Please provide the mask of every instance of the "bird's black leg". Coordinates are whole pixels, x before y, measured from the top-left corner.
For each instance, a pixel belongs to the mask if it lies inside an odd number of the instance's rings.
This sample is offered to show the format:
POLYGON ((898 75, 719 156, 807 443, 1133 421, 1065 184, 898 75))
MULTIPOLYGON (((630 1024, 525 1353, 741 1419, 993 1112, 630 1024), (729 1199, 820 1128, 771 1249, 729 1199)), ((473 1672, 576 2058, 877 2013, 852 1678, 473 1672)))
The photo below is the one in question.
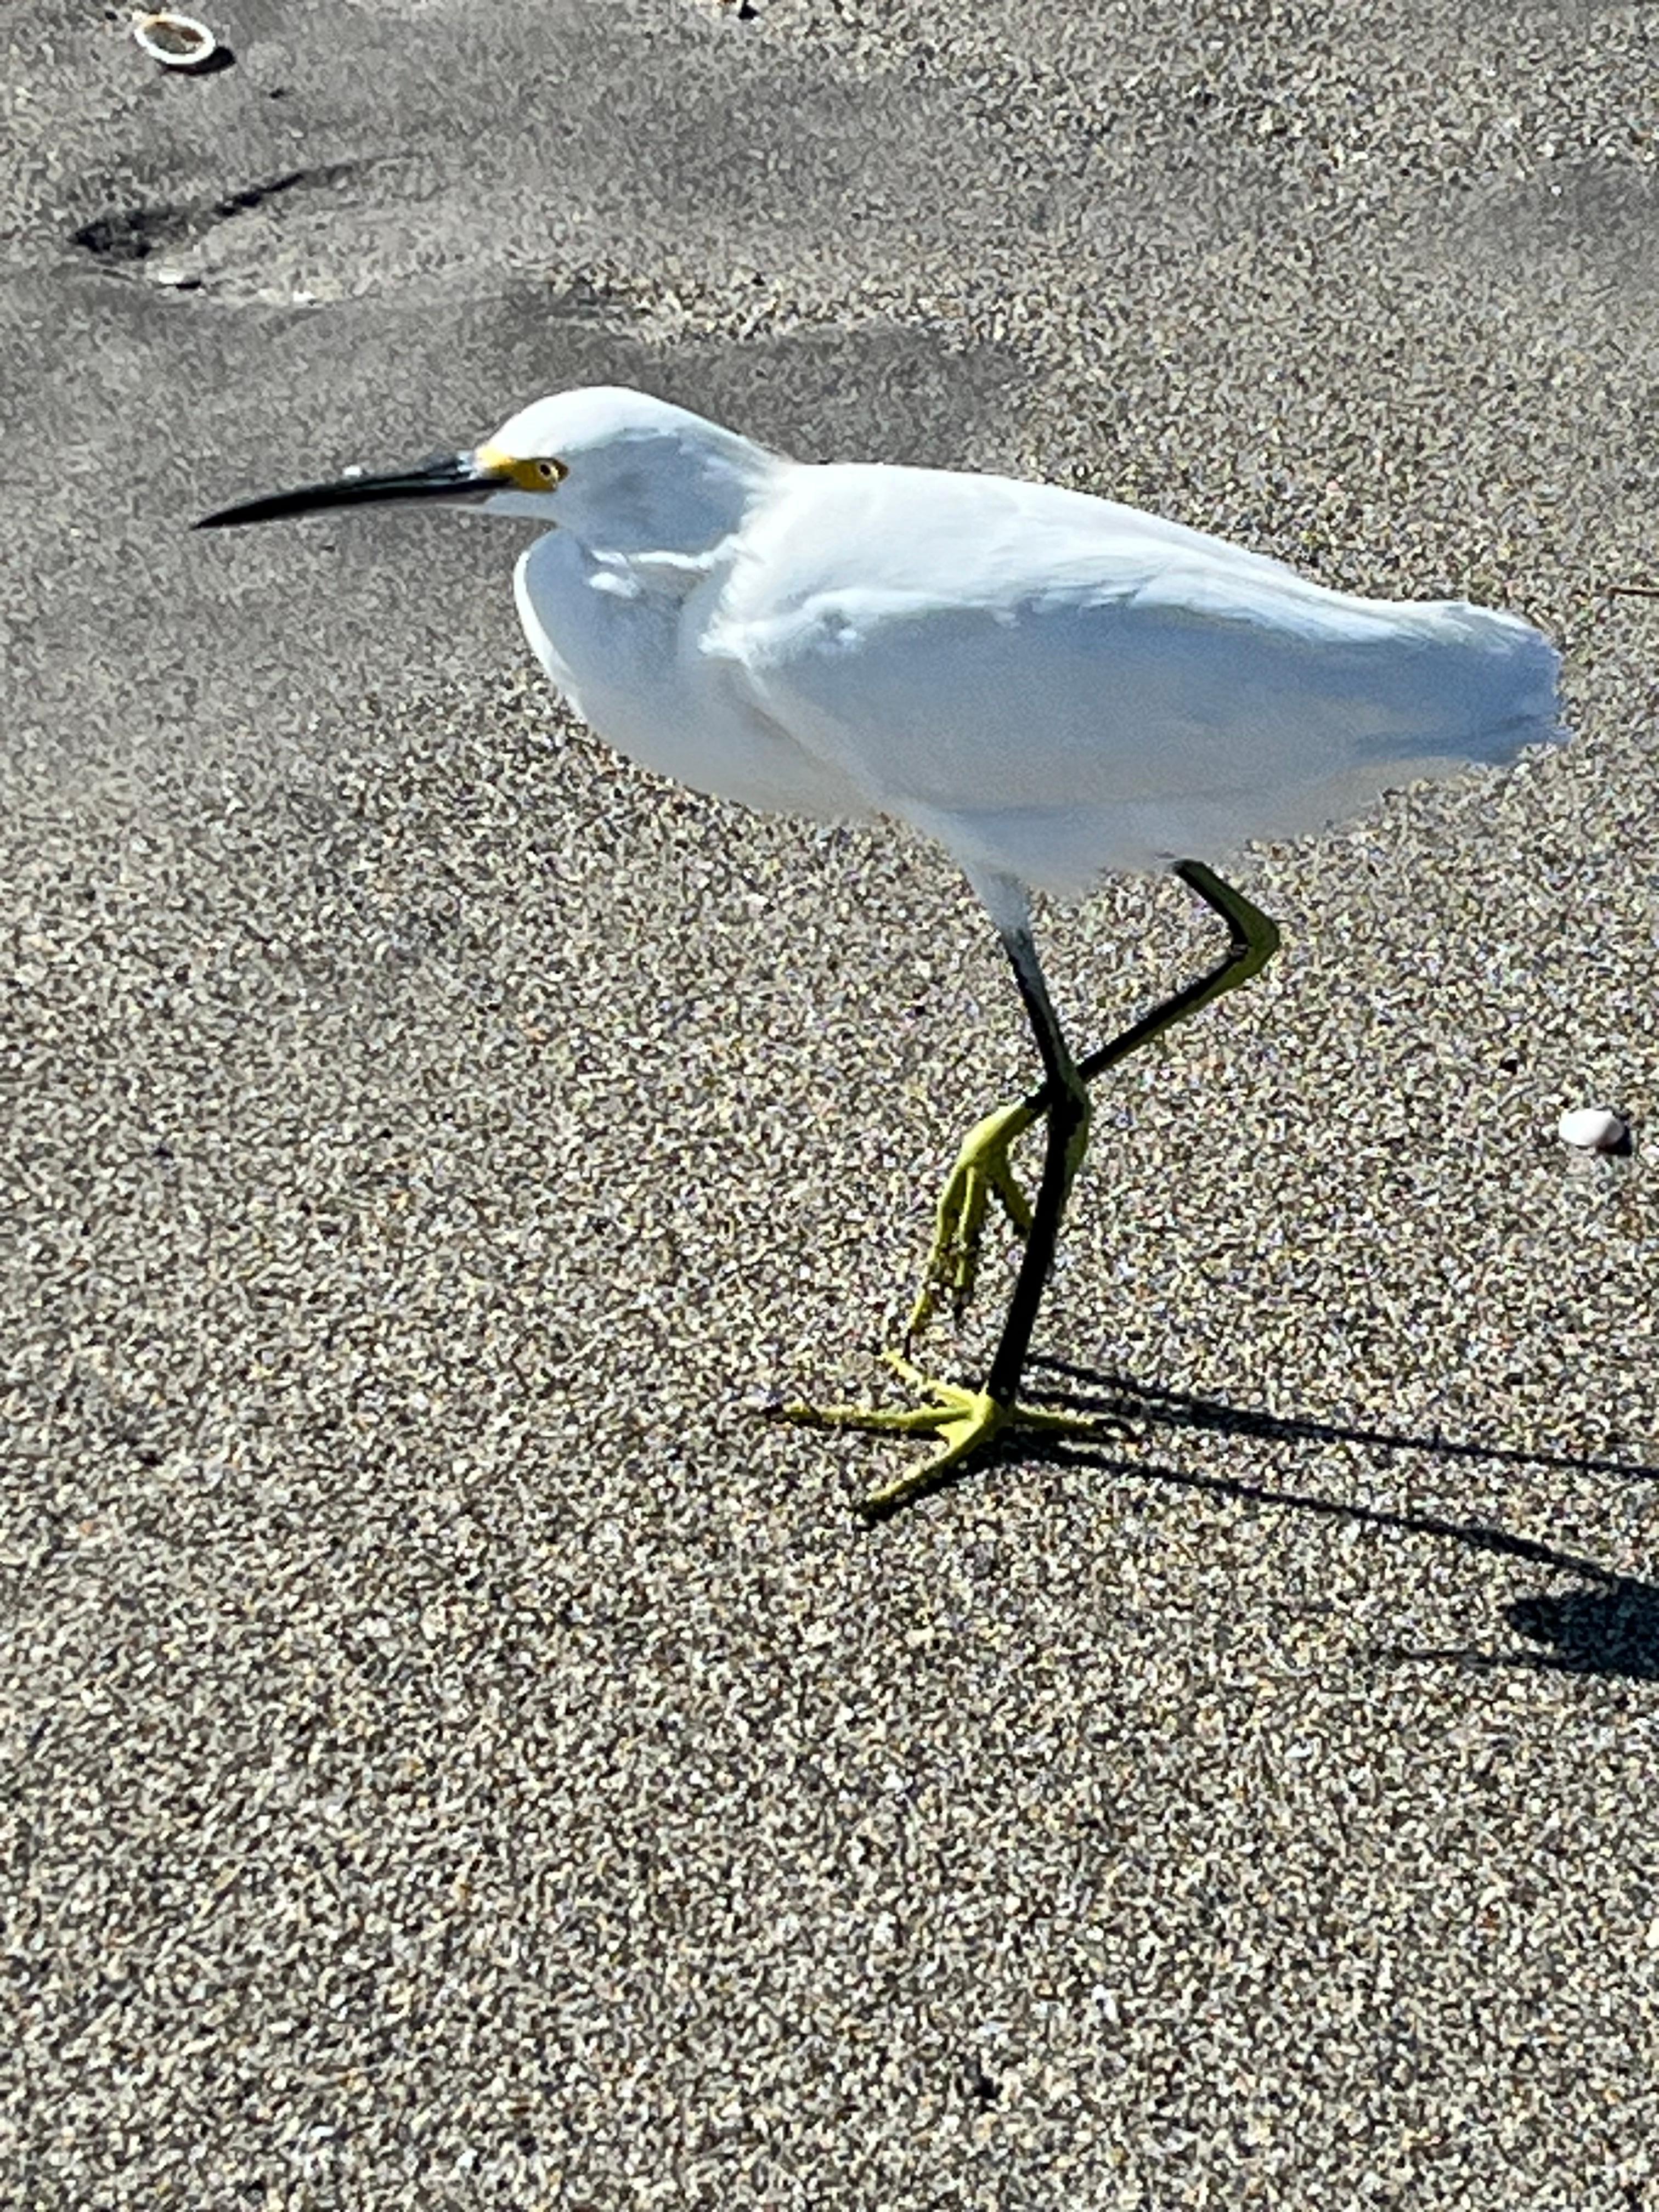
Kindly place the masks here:
POLYGON ((1042 1176, 1014 1291, 985 1389, 998 1406, 1012 1410, 1019 1387, 1040 1303, 1052 1266, 1070 1187, 1081 1158, 1090 1112, 1087 1082, 1183 1018, 1261 972, 1281 942, 1277 925, 1201 863, 1183 860, 1175 871, 1229 924, 1229 953, 1212 971, 1175 994, 1111 1042, 1074 1066, 1053 1009, 1029 928, 1001 932, 1038 1045, 1046 1080, 1029 1103, 1047 1117, 1048 1131, 1042 1176))
POLYGON ((1098 1437, 1112 1416, 1089 1419, 1018 1402, 1018 1390, 1071 1188, 1086 1142, 1090 1113, 1087 1081, 1186 1016, 1260 971, 1279 942, 1275 925, 1200 863, 1186 861, 1176 871, 1228 924, 1231 943, 1224 960, 1078 1065, 1072 1060, 1048 993, 1028 921, 1010 915, 999 923, 1042 1060, 1044 1083, 1025 1100, 989 1116, 969 1135, 939 1209, 939 1229, 927 1279, 911 1323, 912 1332, 932 1308, 935 1281, 961 1292, 972 1280, 972 1267, 988 1190, 998 1192, 1026 1238, 1017 1280, 985 1385, 977 1391, 930 1378, 896 1352, 888 1360, 923 1402, 904 1408, 790 1405, 777 1409, 784 1417, 819 1425, 934 1437, 940 1447, 931 1457, 861 1500, 859 1510, 870 1521, 881 1519, 936 1486, 946 1473, 1010 1430, 1098 1437), (1006 1162, 1007 1145, 1042 1118, 1048 1122, 1042 1174, 1034 1208, 1025 1206, 1006 1162))
MULTIPOLYGON (((1227 923, 1231 939, 1227 954, 1212 970, 1164 1002, 1116 1037, 1086 1057, 1078 1070, 1087 1083, 1153 1038, 1218 997, 1251 980, 1268 963, 1282 941, 1276 924, 1201 862, 1183 860, 1175 865, 1174 872, 1227 923)), ((1048 1084, 1038 1098, 1046 1108, 1048 1084)))
POLYGON ((1006 1412, 1013 1408, 1042 1294, 1052 1267, 1066 1204, 1086 1139, 1090 1103, 1084 1073, 1073 1064, 1052 1006, 1029 928, 1002 933, 1043 1064, 1047 1137, 1042 1175, 1014 1290, 986 1384, 987 1395, 1006 1412))
POLYGON ((922 1403, 902 1408, 791 1405, 778 1409, 784 1417, 819 1425, 935 1436, 939 1447, 932 1456, 861 1500, 858 1510, 868 1521, 880 1520, 935 1486, 948 1471, 1012 1428, 1098 1438, 1103 1421, 1018 1403, 1018 1392, 1043 1291, 1051 1268, 1066 1200, 1085 1145, 1090 1109, 1087 1089, 1070 1056, 1050 1001, 1027 921, 1000 921, 1000 933, 1012 963, 1044 1066, 1048 1128, 1043 1174, 1002 1334, 983 1389, 974 1390, 927 1376, 895 1353, 888 1359, 922 1403))
MULTIPOLYGON (((904 1335, 908 1347, 944 1297, 952 1302, 959 1317, 973 1291, 984 1221, 991 1197, 998 1199, 1020 1235, 1030 1235, 1036 1221, 1013 1176, 1008 1153, 1013 1141, 1048 1113, 1054 1087, 1045 1063, 1045 1082, 1024 1099, 988 1115, 969 1133, 939 1201, 933 1244, 904 1335)), ((1183 860, 1174 870, 1227 924, 1231 942, 1225 957, 1215 966, 1082 1060, 1074 1073, 1086 1084, 1209 1002, 1259 974, 1279 946, 1279 933, 1273 921, 1201 862, 1183 860)))

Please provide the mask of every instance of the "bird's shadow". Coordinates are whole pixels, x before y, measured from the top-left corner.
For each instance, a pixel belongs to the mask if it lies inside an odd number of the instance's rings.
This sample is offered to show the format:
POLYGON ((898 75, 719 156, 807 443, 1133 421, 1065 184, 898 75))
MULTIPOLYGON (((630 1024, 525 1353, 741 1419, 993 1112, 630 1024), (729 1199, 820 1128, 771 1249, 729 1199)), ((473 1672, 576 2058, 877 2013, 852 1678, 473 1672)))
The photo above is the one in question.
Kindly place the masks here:
MULTIPOLYGON (((1274 1505, 1354 1525, 1367 1525, 1455 1542, 1476 1551, 1511 1558, 1577 1579, 1577 1589, 1519 1597, 1502 1608, 1510 1627, 1540 1650, 1375 1650, 1369 1656, 1401 1662, 1450 1662, 1471 1670, 1508 1668, 1659 1681, 1659 1586, 1615 1572, 1590 1559, 1480 1521, 1460 1522, 1433 1514, 1365 1507, 1237 1478, 1194 1473, 1099 1449, 1086 1441, 1026 1435, 1016 1447, 1022 1455, 1071 1466, 1091 1467, 1214 1497, 1274 1505)), ((1217 1400, 1144 1384, 1121 1375, 1100 1373, 1058 1358, 1034 1356, 1028 1364, 1030 1401, 1086 1416, 1131 1416, 1143 1431, 1191 1430, 1283 1443, 1347 1443, 1372 1449, 1419 1454, 1431 1459, 1547 1468, 1645 1481, 1659 1480, 1659 1466, 1639 1462, 1456 1440, 1242 1409, 1217 1400)))

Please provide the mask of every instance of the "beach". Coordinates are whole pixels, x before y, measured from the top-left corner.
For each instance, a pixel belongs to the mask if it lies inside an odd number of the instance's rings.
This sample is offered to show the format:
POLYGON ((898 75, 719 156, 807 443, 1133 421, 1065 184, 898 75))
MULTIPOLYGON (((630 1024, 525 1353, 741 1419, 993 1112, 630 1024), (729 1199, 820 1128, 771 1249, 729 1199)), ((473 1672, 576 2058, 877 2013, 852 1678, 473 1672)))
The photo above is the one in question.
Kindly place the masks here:
MULTIPOLYGON (((1631 2212, 1659 2198, 1659 604, 1604 588, 1659 578, 1659 21, 1642 6, 955 6, 939 0, 233 2, 211 73, 160 70, 114 15, 52 0, 8 22, 0 349, 6 422, 4 1501, 8 2036, 0 2060, 0 2198, 14 2205, 1116 2211, 1212 2204, 1631 2212), (939 1182, 969 1124, 1034 1080, 1030 1041, 987 918, 943 856, 905 831, 766 818, 659 781, 613 755, 554 698, 519 632, 510 576, 526 525, 392 509, 196 535, 196 517, 250 495, 473 444, 539 392, 637 384, 793 455, 1002 471, 1124 499, 1378 597, 1462 598, 1526 615, 1561 648, 1568 743, 1238 860, 1232 876, 1285 933, 1269 971, 1105 1079, 1036 1340, 1032 1387, 1103 1419, 1097 1439, 1008 1449, 873 1530, 852 1508, 915 1446, 780 1425, 780 1401, 870 1395, 915 1291, 939 1182), (1559 1115, 1594 1105, 1630 1123, 1620 1153, 1564 1146, 1559 1115)), ((1037 922, 1056 1003, 1083 1050, 1215 957, 1214 919, 1170 878, 1122 878, 1037 922)), ((928 1356, 971 1382, 989 1356, 1018 1248, 994 1231, 975 1308, 928 1356)))

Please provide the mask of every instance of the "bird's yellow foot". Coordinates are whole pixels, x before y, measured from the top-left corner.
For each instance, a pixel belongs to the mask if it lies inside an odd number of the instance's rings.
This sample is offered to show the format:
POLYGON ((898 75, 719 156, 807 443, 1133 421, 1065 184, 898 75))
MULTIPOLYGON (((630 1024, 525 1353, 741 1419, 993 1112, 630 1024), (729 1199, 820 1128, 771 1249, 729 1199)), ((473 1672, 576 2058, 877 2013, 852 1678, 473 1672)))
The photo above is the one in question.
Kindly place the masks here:
POLYGON ((779 1409, 779 1418, 810 1425, 855 1428, 878 1433, 933 1434, 941 1447, 916 1467, 860 1500, 856 1509, 867 1521, 883 1518, 935 1486, 939 1477, 1011 1430, 1079 1437, 1096 1437, 1124 1431, 1129 1425, 1109 1414, 1088 1419, 1017 1402, 1004 1406, 982 1390, 975 1391, 925 1376, 896 1352, 883 1355, 906 1385, 927 1402, 910 1407, 818 1407, 794 1402, 779 1409))
MULTIPOLYGON (((1011 1145, 1040 1120, 1042 1109, 1023 1102, 995 1110, 977 1123, 964 1139, 937 1204, 933 1242, 923 1272, 922 1283, 904 1329, 903 1342, 907 1350, 947 1296, 958 1322, 970 1301, 976 1279, 985 1223, 993 1195, 999 1200, 1018 1235, 1024 1237, 1032 1225, 1032 1210, 1014 1177, 1009 1157, 1011 1145)), ((1068 1172, 1074 1177, 1087 1146, 1090 1115, 1085 1096, 1082 1118, 1069 1146, 1068 1172)))
POLYGON ((1013 1175, 1009 1158, 1010 1145, 1039 1119, 1038 1110, 1023 1103, 999 1109, 979 1121, 965 1138, 937 1203, 933 1242, 924 1268, 921 1285, 903 1333, 907 1348, 947 1297, 958 1319, 972 1297, 984 1225, 992 1197, 996 1197, 1018 1235, 1024 1237, 1031 1225, 1032 1212, 1013 1175))

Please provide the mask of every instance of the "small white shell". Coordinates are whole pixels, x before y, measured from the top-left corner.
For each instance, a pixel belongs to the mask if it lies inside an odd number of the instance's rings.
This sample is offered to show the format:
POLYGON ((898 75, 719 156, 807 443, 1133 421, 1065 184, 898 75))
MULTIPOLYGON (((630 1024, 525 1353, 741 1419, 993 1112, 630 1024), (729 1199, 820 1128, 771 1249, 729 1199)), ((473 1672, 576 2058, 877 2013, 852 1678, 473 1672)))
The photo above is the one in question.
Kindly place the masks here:
POLYGON ((1618 1115, 1605 1108, 1586 1107, 1567 1111, 1561 1115, 1557 1129, 1561 1141, 1576 1148, 1605 1152, 1617 1151, 1625 1144, 1628 1134, 1627 1125, 1618 1115))
POLYGON ((135 18, 131 27, 134 40, 149 56, 161 65, 176 70, 200 70, 216 52, 218 41, 204 24, 190 16, 169 11, 143 14, 135 18))

